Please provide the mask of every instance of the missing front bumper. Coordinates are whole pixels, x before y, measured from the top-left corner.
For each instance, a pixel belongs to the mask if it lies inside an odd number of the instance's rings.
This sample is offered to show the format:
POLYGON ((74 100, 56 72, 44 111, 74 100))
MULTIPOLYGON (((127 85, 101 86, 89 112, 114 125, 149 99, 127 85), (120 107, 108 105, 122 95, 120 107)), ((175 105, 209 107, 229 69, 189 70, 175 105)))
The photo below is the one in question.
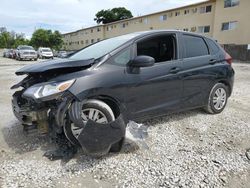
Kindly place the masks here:
POLYGON ((77 138, 81 146, 85 153, 92 155, 97 155, 99 156, 107 154, 110 150, 113 144, 117 143, 123 139, 125 137, 126 125, 122 115, 120 115, 116 120, 107 124, 100 124, 90 120, 88 121, 81 132, 77 138))

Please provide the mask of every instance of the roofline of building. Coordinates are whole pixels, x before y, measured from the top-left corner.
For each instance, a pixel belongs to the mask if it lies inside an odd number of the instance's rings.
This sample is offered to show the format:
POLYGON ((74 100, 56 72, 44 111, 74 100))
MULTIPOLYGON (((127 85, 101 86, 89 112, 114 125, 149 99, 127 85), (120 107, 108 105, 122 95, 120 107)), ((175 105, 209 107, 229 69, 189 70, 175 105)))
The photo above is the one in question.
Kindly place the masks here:
POLYGON ((181 9, 190 7, 195 6, 201 5, 205 3, 214 2, 217 0, 205 0, 197 3, 195 3, 191 4, 180 7, 178 7, 174 8, 161 11, 156 12, 149 14, 144 15, 130 18, 117 21, 105 24, 102 24, 89 27, 81 29, 75 31, 62 34, 62 35, 66 35, 75 33, 86 30, 94 28, 106 26, 128 21, 142 18, 149 16, 150 16, 162 13, 174 11, 181 9))

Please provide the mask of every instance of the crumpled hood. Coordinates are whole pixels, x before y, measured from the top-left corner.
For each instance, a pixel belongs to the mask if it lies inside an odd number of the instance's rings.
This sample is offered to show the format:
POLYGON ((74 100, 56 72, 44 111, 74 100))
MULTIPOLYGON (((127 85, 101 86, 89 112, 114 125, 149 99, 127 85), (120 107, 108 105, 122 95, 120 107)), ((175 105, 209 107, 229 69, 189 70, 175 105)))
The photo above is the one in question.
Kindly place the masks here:
POLYGON ((58 60, 52 60, 38 63, 31 65, 25 66, 14 73, 16 73, 16 75, 32 74, 49 72, 50 71, 57 71, 63 69, 65 70, 75 68, 87 67, 93 64, 94 63, 94 59, 82 60, 61 59, 56 59, 58 60))

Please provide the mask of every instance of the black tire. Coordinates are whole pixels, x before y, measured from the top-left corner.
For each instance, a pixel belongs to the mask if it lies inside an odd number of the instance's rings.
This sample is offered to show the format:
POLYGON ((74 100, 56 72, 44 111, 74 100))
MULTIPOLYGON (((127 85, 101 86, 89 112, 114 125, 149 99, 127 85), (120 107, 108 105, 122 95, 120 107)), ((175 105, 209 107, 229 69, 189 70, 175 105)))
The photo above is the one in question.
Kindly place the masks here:
POLYGON ((221 83, 218 83, 214 85, 210 92, 207 104, 205 108, 204 109, 207 113, 212 114, 218 114, 222 112, 226 106, 229 95, 229 91, 227 86, 221 83), (220 90, 224 90, 226 95, 224 104, 223 105, 220 109, 216 108, 215 103, 214 105, 213 98, 214 98, 216 94, 215 94, 218 89, 220 90))
MULTIPOLYGON (((102 101, 96 100, 88 100, 87 102, 82 105, 82 109, 90 108, 94 108, 97 109, 103 113, 106 117, 109 123, 110 122, 116 120, 114 114, 112 110, 107 104, 102 101)), ((71 128, 71 122, 68 122, 64 127, 64 132, 69 141, 74 145, 76 145, 80 146, 79 142, 78 141, 73 134, 71 128)), ((115 146, 114 150, 116 150, 116 152, 119 148, 118 146, 114 144, 115 146)), ((118 145, 120 145, 121 144, 119 140, 118 145)), ((113 147, 113 145, 111 148, 112 151, 113 147)))

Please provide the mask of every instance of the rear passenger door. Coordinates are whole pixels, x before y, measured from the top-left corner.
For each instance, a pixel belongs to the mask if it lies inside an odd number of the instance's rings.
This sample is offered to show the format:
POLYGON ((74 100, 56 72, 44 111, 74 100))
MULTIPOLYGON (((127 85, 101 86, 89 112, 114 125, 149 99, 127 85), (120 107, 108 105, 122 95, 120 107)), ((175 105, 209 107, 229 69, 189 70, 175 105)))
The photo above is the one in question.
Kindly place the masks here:
POLYGON ((208 46, 206 42, 203 37, 195 35, 182 33, 181 37, 183 46, 182 52, 183 64, 183 73, 182 71, 183 85, 182 107, 186 109, 191 108, 202 106, 206 103, 207 94, 209 90, 211 83, 211 76, 212 72, 210 70, 212 64, 214 60, 210 54, 208 46))

